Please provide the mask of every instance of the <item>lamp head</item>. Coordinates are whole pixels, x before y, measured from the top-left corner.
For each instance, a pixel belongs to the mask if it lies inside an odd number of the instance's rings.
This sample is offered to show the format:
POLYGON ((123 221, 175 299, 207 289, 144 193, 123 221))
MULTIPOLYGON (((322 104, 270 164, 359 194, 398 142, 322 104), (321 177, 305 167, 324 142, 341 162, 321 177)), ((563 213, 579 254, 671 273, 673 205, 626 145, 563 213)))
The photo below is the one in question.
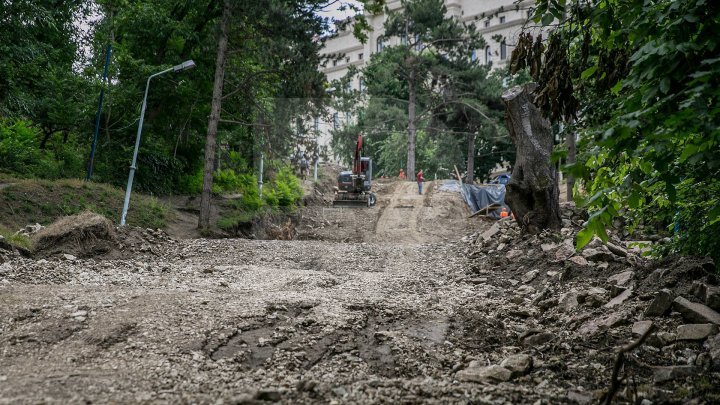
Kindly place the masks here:
POLYGON ((173 67, 173 71, 176 72, 182 71, 194 68, 196 66, 193 60, 187 60, 180 64, 173 67))

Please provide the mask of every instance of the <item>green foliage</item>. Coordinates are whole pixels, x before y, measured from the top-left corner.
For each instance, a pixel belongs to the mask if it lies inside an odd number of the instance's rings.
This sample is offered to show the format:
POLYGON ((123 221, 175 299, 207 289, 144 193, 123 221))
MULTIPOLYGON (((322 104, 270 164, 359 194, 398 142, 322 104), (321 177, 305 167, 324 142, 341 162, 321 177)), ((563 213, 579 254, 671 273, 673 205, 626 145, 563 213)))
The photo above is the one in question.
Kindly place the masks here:
POLYGON ((303 195, 303 190, 299 180, 293 173, 291 167, 283 167, 278 172, 272 185, 277 201, 277 206, 281 208, 293 209, 301 199, 303 195))
MULTIPOLYGON (((666 232, 673 235, 673 243, 663 248, 664 253, 674 252, 710 256, 720 261, 720 246, 716 241, 720 211, 720 147, 720 110, 716 107, 720 92, 720 59, 718 53, 717 33, 720 28, 720 4, 706 0, 670 1, 601 1, 601 8, 592 2, 585 5, 576 4, 569 9, 571 18, 563 22, 559 31, 571 50, 569 57, 579 91, 578 98, 587 107, 577 125, 588 151, 581 155, 572 171, 583 177, 582 187, 588 192, 583 202, 592 212, 591 220, 578 242, 578 247, 592 234, 601 236, 617 217, 630 218, 631 228, 666 232)), ((565 2, 537 0, 536 20, 544 23, 561 17, 565 2)))
POLYGON ((40 154, 35 144, 39 131, 31 126, 29 122, 22 120, 17 120, 13 122, 9 120, 0 120, 0 169, 25 175, 30 174, 40 158, 40 154))

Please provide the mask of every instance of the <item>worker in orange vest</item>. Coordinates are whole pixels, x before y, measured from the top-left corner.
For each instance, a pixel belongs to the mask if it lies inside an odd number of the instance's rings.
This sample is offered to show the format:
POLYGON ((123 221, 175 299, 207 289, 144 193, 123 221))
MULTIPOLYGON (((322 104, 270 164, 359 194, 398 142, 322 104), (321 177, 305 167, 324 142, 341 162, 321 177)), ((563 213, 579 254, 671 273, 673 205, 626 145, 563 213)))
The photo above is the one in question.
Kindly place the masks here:
POLYGON ((501 212, 500 215, 501 218, 505 218, 509 216, 509 214, 507 210, 507 208, 503 207, 501 212))
POLYGON ((399 174, 399 176, 398 176, 400 180, 405 180, 406 178, 406 176, 403 169, 401 167, 399 174))

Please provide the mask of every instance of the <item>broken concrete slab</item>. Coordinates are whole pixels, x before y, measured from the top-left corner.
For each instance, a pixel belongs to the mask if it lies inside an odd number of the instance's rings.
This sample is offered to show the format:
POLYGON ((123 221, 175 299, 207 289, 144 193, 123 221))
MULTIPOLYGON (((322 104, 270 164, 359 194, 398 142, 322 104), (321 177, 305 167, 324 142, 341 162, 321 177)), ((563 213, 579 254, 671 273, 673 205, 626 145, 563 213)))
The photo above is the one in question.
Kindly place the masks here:
POLYGON ((683 297, 679 296, 673 301, 673 309, 682 314, 684 318, 691 322, 700 323, 712 323, 720 326, 720 314, 712 309, 702 304, 691 302, 683 297))
POLYGON ((629 299, 632 294, 633 290, 631 288, 624 291, 612 299, 607 303, 603 306, 606 308, 614 308, 622 304, 628 299, 629 299))
POLYGON ((635 274, 633 270, 629 270, 611 276, 607 278, 607 282, 612 285, 623 286, 627 286, 633 279, 635 274))
POLYGON ((709 337, 718 333, 718 325, 710 323, 705 324, 689 324, 681 325, 677 327, 677 340, 693 340, 691 341, 703 340, 709 337))
POLYGON ((664 289, 659 291, 651 303, 649 307, 645 310, 644 315, 646 317, 657 317, 662 316, 667 313, 670 309, 673 303, 674 295, 670 289, 664 289))
POLYGON ((653 323, 652 321, 639 321, 634 323, 632 327, 632 331, 633 335, 640 336, 644 335, 647 331, 648 330, 652 327, 653 323))

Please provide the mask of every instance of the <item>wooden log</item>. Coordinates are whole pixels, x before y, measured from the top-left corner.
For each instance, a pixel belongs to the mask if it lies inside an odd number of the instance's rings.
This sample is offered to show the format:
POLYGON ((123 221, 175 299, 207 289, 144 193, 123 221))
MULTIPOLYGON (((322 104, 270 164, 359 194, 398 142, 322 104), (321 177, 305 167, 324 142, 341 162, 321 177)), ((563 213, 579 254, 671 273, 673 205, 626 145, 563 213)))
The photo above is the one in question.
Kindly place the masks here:
POLYGON ((542 116, 541 112, 532 102, 533 92, 538 85, 532 83, 524 86, 517 86, 510 89, 503 94, 502 98, 506 106, 506 124, 510 135, 516 147, 516 158, 511 179, 506 188, 506 202, 511 208, 520 227, 526 232, 536 234, 545 229, 558 230, 562 227, 559 204, 559 191, 556 170, 550 159, 553 147, 553 134, 548 120, 542 116))

